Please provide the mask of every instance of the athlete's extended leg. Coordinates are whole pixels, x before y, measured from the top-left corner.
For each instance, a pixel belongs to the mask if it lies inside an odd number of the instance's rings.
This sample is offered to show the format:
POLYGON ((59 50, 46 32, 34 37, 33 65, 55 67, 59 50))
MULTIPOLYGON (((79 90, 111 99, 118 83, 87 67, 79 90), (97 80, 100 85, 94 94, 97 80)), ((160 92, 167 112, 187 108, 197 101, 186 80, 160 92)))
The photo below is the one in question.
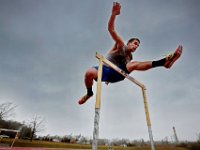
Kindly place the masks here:
POLYGON ((77 102, 80 104, 82 104, 86 102, 89 98, 93 96, 93 93, 92 88, 94 79, 98 78, 97 77, 97 72, 98 72, 95 68, 91 68, 87 70, 85 74, 85 85, 87 89, 87 94, 86 94, 77 102))
POLYGON ((130 62, 126 65, 128 72, 131 72, 135 70, 142 71, 144 71, 152 68, 152 61, 140 62, 132 61, 134 62, 130 62))
POLYGON ((135 62, 129 62, 126 66, 128 71, 131 72, 135 70, 143 71, 153 68, 161 66, 164 66, 166 68, 171 68, 175 61, 180 57, 182 53, 182 49, 183 49, 181 45, 174 51, 175 52, 162 59, 155 61, 138 62, 134 61, 135 62))

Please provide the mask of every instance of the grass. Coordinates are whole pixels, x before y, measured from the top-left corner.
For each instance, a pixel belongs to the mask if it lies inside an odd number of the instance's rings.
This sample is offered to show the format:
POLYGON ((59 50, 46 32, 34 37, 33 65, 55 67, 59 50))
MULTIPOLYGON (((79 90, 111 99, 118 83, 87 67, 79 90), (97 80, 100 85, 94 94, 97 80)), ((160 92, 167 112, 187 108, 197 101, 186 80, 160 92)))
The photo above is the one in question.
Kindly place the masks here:
MULTIPOLYGON (((32 142, 28 140, 22 140, 20 139, 15 141, 14 147, 32 147, 49 148, 63 148, 80 149, 92 149, 92 147, 91 145, 75 144, 65 143, 57 142, 39 141, 32 141, 32 142)), ((149 150, 151 149, 150 146, 143 146, 139 147, 137 146, 131 147, 127 147, 115 146, 111 148, 114 150, 149 150)), ((189 150, 186 148, 173 146, 171 145, 156 145, 156 150, 189 150)), ((1 139, 0 144, 0 145, 7 144, 11 145, 13 139, 1 139)), ((98 149, 101 150, 108 150, 108 147, 106 146, 98 146, 98 149)))

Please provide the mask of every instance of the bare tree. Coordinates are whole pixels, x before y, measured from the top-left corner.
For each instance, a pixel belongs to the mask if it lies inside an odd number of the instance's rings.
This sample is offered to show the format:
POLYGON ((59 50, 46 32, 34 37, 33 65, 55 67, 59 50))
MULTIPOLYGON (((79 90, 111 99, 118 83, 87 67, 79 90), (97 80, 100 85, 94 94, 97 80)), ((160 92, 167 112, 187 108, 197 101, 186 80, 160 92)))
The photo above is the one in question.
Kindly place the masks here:
POLYGON ((40 132, 44 130, 44 118, 38 115, 35 115, 30 123, 31 133, 31 142, 36 135, 36 133, 40 132))
POLYGON ((3 120, 13 115, 13 111, 15 107, 16 109, 16 106, 12 105, 14 104, 10 102, 7 102, 0 104, 0 120, 3 120))

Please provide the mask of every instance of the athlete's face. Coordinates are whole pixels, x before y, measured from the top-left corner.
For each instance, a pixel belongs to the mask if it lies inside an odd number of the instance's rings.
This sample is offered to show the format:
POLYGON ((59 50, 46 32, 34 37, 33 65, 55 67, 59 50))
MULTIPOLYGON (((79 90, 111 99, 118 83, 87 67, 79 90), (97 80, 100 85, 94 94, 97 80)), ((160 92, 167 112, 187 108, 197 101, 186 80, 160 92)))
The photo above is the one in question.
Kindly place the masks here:
POLYGON ((133 40, 133 41, 128 43, 128 49, 132 52, 133 52, 138 48, 140 43, 139 42, 138 40, 133 40))

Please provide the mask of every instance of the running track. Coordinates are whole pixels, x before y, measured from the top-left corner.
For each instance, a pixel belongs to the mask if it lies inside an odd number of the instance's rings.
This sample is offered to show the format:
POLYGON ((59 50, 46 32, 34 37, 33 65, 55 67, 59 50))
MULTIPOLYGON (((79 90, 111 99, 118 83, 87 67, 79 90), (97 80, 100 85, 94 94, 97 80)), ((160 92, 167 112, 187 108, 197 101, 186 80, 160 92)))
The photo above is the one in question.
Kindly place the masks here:
MULTIPOLYGON (((0 150, 83 150, 81 149, 77 149, 63 148, 39 148, 25 147, 13 147, 12 149, 8 147, 2 148, 4 147, 0 147, 0 150)), ((88 149, 83 149, 86 150, 88 149)))

